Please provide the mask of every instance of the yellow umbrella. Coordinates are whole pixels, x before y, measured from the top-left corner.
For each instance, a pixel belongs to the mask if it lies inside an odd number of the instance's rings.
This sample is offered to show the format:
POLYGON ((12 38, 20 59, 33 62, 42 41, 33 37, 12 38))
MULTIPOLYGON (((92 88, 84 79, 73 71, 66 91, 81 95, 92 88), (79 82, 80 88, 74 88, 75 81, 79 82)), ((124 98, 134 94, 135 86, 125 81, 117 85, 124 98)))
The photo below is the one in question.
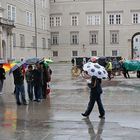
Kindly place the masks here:
POLYGON ((3 64, 3 69, 4 67, 6 73, 8 71, 17 63, 10 63, 12 64, 9 63, 5 63, 7 64, 3 64))

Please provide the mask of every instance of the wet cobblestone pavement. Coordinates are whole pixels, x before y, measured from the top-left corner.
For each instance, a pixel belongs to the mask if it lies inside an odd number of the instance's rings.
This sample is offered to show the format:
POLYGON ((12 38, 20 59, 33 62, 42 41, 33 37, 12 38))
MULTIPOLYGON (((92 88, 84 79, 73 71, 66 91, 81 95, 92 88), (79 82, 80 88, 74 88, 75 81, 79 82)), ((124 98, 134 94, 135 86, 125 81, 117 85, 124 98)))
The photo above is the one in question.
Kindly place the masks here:
POLYGON ((88 120, 84 118, 80 115, 86 108, 88 102, 89 94, 89 89, 87 88, 85 80, 80 77, 75 78, 71 76, 71 64, 66 64, 50 64, 53 71, 52 82, 51 84, 52 92, 48 98, 39 103, 35 102, 31 102, 26 106, 16 106, 14 96, 12 93, 14 88, 12 78, 14 77, 8 75, 4 84, 4 94, 0 96, 0 140, 139 140, 140 138, 140 79, 136 78, 136 74, 131 73, 131 79, 125 79, 121 76, 117 76, 110 81, 106 80, 103 81, 103 92, 102 97, 106 112, 106 119, 101 121, 98 117, 98 110, 96 104, 88 120))

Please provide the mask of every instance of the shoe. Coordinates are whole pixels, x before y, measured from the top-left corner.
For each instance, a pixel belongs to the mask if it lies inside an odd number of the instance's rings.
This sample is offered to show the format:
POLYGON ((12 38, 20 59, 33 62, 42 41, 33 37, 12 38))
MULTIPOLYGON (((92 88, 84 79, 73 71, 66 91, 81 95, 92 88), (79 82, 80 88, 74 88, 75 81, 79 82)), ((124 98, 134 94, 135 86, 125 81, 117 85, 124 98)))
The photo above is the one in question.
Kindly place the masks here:
POLYGON ((17 105, 21 105, 21 103, 19 102, 17 102, 17 105))
POLYGON ((4 94, 2 93, 4 92, 0 92, 0 95, 4 94))
POLYGON ((89 117, 89 115, 84 114, 86 113, 82 113, 80 114, 84 117, 89 117))
POLYGON ((100 115, 99 118, 101 119, 105 119, 105 115, 100 115))

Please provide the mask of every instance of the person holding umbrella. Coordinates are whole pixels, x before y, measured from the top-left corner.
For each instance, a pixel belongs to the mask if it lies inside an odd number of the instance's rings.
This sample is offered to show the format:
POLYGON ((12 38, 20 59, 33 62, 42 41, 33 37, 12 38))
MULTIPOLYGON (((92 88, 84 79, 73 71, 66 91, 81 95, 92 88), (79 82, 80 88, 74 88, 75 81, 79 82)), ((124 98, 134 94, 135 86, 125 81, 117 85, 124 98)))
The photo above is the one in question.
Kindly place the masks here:
POLYGON ((16 100, 17 105, 21 105, 20 96, 21 95, 22 102, 25 106, 26 105, 28 104, 25 97, 25 93, 24 80, 24 76, 22 72, 22 66, 21 66, 17 68, 13 71, 14 82, 15 86, 15 90, 16 100))
POLYGON ((98 106, 99 112, 99 118, 104 119, 105 119, 105 111, 102 103, 101 96, 102 92, 102 88, 101 85, 102 81, 101 79, 107 78, 107 73, 104 67, 103 67, 96 63, 89 62, 85 64, 83 68, 84 72, 83 74, 83 78, 87 79, 91 79, 91 82, 88 82, 88 86, 90 89, 90 98, 87 108, 85 112, 81 114, 82 116, 87 117, 89 116, 94 106, 94 105, 96 101, 98 106))
POLYGON ((0 64, 0 95, 4 94, 2 92, 4 80, 6 79, 5 75, 5 71, 3 67, 3 64, 0 64))

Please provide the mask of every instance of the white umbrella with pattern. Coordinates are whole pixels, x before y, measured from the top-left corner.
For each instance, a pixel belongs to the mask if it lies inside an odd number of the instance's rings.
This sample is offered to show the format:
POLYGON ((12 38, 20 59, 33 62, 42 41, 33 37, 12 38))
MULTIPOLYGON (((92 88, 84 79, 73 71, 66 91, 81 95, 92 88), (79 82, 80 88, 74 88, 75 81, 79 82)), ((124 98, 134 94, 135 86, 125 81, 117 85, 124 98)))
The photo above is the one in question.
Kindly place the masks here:
POLYGON ((97 78, 104 79, 108 78, 108 74, 104 67, 100 65, 97 63, 87 62, 89 63, 84 64, 83 69, 84 71, 88 71, 86 72, 91 76, 96 76, 97 78))

